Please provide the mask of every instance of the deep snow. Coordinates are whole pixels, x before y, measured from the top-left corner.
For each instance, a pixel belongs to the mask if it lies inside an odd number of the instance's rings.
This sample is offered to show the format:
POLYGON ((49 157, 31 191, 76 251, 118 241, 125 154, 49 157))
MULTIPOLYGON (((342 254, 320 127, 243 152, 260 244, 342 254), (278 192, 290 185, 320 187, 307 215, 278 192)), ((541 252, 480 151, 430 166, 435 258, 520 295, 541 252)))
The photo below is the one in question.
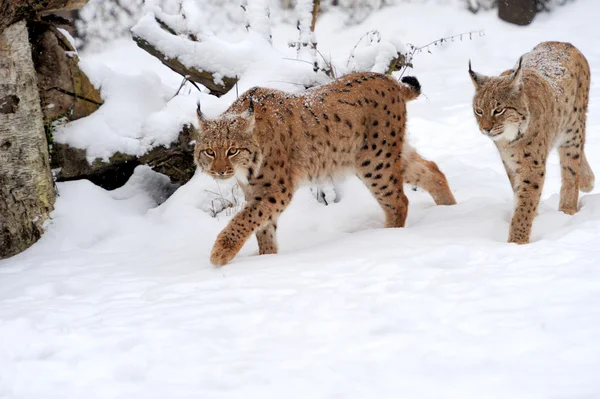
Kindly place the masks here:
MULTIPOLYGON (((518 246, 505 243, 512 209, 512 192, 492 142, 478 133, 470 106, 473 89, 466 70, 469 57, 478 73, 493 74, 513 66, 519 55, 543 40, 571 40, 587 57, 593 73, 586 150, 591 167, 600 175, 600 67, 600 33, 595 18, 600 10, 596 0, 580 0, 551 14, 539 15, 530 28, 508 26, 489 14, 475 16, 454 7, 402 4, 377 12, 359 26, 348 28, 334 12, 320 18, 316 34, 321 52, 343 61, 362 34, 373 28, 417 45, 464 31, 485 29, 485 36, 453 43, 416 56, 414 62, 425 96, 409 105, 410 140, 422 154, 436 161, 448 178, 459 205, 437 208, 426 193, 409 191, 409 214, 406 229, 383 229, 383 214, 369 193, 355 177, 346 180, 342 202, 325 206, 316 202, 307 187, 298 191, 278 227, 280 255, 258 256, 254 238, 228 266, 216 270, 207 262, 211 245, 231 215, 209 216, 210 191, 231 189, 200 174, 157 207, 172 190, 166 179, 141 166, 126 186, 109 193, 85 181, 58 184, 60 196, 45 236, 25 253, 0 262, 0 398, 553 398, 600 398, 600 196, 597 190, 580 198, 580 211, 572 217, 558 212, 559 171, 557 156, 550 157, 542 204, 535 222, 531 245, 518 246)), ((73 134, 116 132, 111 146, 131 145, 132 151, 140 151, 145 138, 169 140, 164 134, 193 115, 196 92, 171 99, 180 78, 124 40, 101 53, 82 57, 95 83, 102 84, 107 103, 99 112, 69 128, 73 134), (136 111, 129 121, 117 112, 120 106, 136 111)), ((278 86, 264 65, 257 65, 243 75, 240 91, 257 84, 278 86)), ((273 42, 282 53, 298 35, 294 25, 273 26, 273 42)), ((205 111, 217 115, 236 97, 231 93, 219 100, 201 94, 205 111)), ((110 154, 110 145, 92 147, 98 157, 110 154)))

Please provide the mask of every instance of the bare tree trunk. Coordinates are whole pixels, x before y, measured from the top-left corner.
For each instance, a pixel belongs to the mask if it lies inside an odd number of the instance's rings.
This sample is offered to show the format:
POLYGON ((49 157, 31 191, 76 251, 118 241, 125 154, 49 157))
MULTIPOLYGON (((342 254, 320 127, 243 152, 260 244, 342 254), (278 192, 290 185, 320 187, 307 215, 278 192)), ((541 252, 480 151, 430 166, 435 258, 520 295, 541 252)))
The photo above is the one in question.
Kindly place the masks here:
POLYGON ((527 25, 531 23, 537 12, 536 4, 536 0, 503 0, 498 2, 498 14, 499 18, 507 22, 519 25, 527 25))
MULTIPOLYGON (((313 0, 313 5, 312 18, 310 30, 314 33, 315 29, 320 6, 320 0, 313 0)), ((316 48, 316 44, 315 42, 315 46, 316 48)))
POLYGON ((39 239, 43 231, 43 225, 53 207, 55 196, 54 186, 49 166, 48 146, 44 129, 36 76, 29 41, 26 22, 21 21, 10 26, 0 33, 0 258, 5 258, 23 251, 39 239))

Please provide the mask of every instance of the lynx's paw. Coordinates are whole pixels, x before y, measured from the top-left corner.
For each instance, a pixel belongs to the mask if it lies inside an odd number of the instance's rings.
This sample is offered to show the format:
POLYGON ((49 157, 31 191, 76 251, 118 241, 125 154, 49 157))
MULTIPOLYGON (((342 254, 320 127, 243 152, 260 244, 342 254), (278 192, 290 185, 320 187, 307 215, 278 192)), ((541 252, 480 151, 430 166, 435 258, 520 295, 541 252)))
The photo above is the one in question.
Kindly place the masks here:
POLYGON ((529 237, 521 233, 515 233, 511 232, 509 236, 508 243, 514 243, 519 245, 528 244, 529 242, 529 237))
POLYGON ((226 264, 233 259, 239 250, 237 243, 233 240, 226 236, 219 235, 211 251, 210 260, 213 265, 218 267, 222 266, 226 264))
POLYGON ((567 207, 562 207, 558 210, 568 215, 574 215, 576 212, 577 214, 577 208, 567 207))

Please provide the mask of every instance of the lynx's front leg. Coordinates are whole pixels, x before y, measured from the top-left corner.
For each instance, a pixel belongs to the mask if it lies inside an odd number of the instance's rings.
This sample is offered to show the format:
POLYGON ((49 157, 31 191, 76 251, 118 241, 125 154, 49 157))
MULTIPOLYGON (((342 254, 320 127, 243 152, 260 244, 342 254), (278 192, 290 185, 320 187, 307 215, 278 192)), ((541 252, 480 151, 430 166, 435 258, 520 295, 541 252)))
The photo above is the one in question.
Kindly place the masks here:
POLYGON ((545 167, 538 167, 534 168, 523 168, 514 176, 515 182, 515 210, 510 225, 510 229, 508 243, 525 244, 529 242, 530 235, 534 218, 537 212, 544 181, 545 167))
POLYGON ((210 259, 212 264, 216 266, 221 266, 225 264, 235 257, 249 237, 258 229, 260 234, 272 234, 272 241, 268 237, 258 238, 261 253, 275 253, 273 252, 265 252, 269 249, 276 252, 274 223, 290 202, 291 196, 279 193, 273 193, 246 199, 248 203, 229 223, 218 236, 212 249, 210 259))
MULTIPOLYGON (((257 230, 255 234, 258 242, 259 250, 259 255, 268 254, 276 254, 278 249, 277 245, 276 236, 275 237, 277 226, 275 216, 272 220, 263 227, 257 230)), ((244 198, 248 201, 254 197, 252 188, 249 185, 240 183, 239 185, 244 194, 244 198)), ((281 191, 284 193, 288 190, 281 187, 281 191)))

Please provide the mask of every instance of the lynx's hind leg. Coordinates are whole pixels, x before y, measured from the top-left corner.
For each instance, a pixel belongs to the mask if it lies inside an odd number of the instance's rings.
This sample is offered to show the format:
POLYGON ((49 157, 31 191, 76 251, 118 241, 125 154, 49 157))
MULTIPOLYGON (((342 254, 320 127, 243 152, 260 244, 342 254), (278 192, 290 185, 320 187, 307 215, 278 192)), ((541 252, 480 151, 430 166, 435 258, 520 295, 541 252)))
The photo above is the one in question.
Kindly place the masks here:
POLYGON ((590 84, 590 69, 587 60, 580 54, 581 57, 580 70, 578 74, 580 78, 577 96, 577 118, 580 126, 581 142, 581 159, 579 185, 579 190, 585 192, 589 192, 593 190, 595 181, 594 174, 587 160, 584 150, 586 138, 586 124, 589 98, 590 84))
POLYGON ((581 159, 581 172, 579 186, 580 191, 585 192, 589 192, 593 190, 595 181, 595 177, 593 172, 587 160, 585 153, 582 150, 581 159))
POLYGON ((276 254, 278 250, 277 242, 276 237, 276 231, 277 227, 276 222, 270 222, 265 226, 261 229, 257 230, 255 234, 258 242, 259 250, 259 255, 268 254, 276 254))
MULTIPOLYGON (((575 119, 569 129, 566 130, 563 144, 558 148, 560 159, 562 182, 561 186, 559 210, 568 214, 573 214, 577 211, 579 191, 589 191, 593 188, 594 180, 594 176, 583 151, 585 143, 585 120, 586 122, 585 107, 588 104, 581 104, 584 108, 581 113, 574 114, 575 119)), ((580 108, 575 107, 576 111, 580 108)))
POLYGON ((581 152, 576 150, 574 147, 560 147, 558 148, 560 160, 562 181, 561 185, 560 196, 559 210, 567 214, 571 215, 577 212, 581 170, 581 152))
POLYGON ((385 149, 386 153, 385 158, 380 160, 372 156, 369 152, 382 150, 375 147, 370 147, 358 157, 356 169, 358 177, 363 181, 377 200, 385 213, 386 219, 385 227, 404 227, 408 208, 408 200, 403 190, 400 153, 396 148, 392 148, 388 145, 385 149))
POLYGON ((404 149, 402 155, 402 162, 403 178, 405 183, 415 185, 420 187, 427 191, 433 198, 437 205, 455 205, 456 201, 451 191, 445 176, 434 162, 426 160, 419 155, 414 148, 407 144, 404 144, 404 149))

